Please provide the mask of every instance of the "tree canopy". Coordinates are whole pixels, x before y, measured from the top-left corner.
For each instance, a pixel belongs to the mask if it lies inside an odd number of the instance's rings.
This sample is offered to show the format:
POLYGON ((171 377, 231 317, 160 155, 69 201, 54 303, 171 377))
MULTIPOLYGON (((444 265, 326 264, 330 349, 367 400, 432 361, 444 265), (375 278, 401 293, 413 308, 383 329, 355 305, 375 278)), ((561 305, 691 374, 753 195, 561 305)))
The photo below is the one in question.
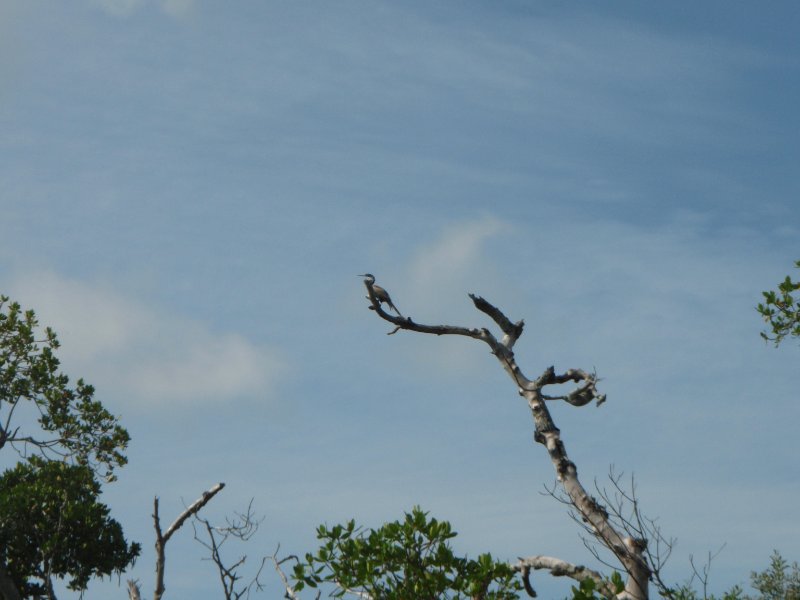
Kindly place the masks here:
POLYGON ((448 522, 431 518, 417 506, 403 519, 385 524, 379 528, 368 530, 356 527, 354 520, 330 528, 322 524, 317 531, 317 538, 323 542, 316 554, 306 554, 305 560, 294 567, 295 592, 307 586, 316 588, 329 583, 332 589, 329 595, 338 598, 348 595, 387 600, 402 600, 412 598, 420 600, 439 600, 477 598, 488 600, 512 600, 518 598, 522 587, 512 567, 501 561, 495 561, 490 554, 482 554, 475 560, 457 556, 447 542, 457 535, 448 522))
POLYGON ((109 516, 109 508, 98 501, 100 485, 89 467, 32 457, 28 463, 21 462, 0 476, 0 555, 23 598, 47 593, 52 577, 69 578, 69 589, 84 590, 92 577, 109 575, 121 571, 139 555, 140 544, 126 542, 121 525, 109 516))
MULTIPOLYGON (((760 333, 763 339, 774 342, 776 346, 780 344, 786 336, 800 337, 800 296, 796 297, 792 294, 800 289, 800 281, 794 281, 788 274, 785 279, 778 284, 777 290, 762 291, 764 302, 758 304, 757 309, 769 326, 770 330, 760 333)), ((800 259, 794 263, 797 268, 800 268, 800 259)))
POLYGON ((45 595, 53 599, 52 578, 69 578, 70 589, 83 590, 91 577, 119 572, 132 562, 139 553, 139 545, 126 543, 120 524, 110 517, 108 507, 98 501, 101 480, 113 481, 114 469, 125 464, 129 434, 94 396, 94 388, 80 379, 72 387, 69 377, 60 370, 60 362, 55 354, 59 344, 56 334, 49 328, 40 329, 34 310, 25 310, 6 296, 0 296, 0 449, 11 447, 19 453, 21 461, 0 475, 0 595, 8 599, 45 595))
POLYGON ((48 326, 41 334, 38 330, 38 321, 33 310, 23 311, 18 303, 9 301, 8 297, 0 295, 0 448, 8 444, 27 453, 36 451, 46 457, 66 458, 94 469, 103 477, 113 479, 113 469, 126 463, 124 451, 129 441, 129 434, 94 396, 94 388, 79 379, 74 387, 69 386, 69 377, 59 370, 60 363, 54 354, 59 345, 56 334, 48 326), (22 430, 13 420, 20 416, 26 429, 32 424, 24 419, 32 413, 39 427, 22 430), (26 403, 33 410, 26 415, 23 407, 26 403))

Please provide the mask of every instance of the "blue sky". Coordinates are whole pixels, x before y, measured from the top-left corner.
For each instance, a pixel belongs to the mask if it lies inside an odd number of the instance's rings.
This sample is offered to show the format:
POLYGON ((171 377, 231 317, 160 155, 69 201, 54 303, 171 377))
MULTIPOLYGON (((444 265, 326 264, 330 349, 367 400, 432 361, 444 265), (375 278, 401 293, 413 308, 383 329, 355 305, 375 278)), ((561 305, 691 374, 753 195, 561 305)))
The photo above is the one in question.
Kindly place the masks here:
MULTIPOLYGON (((638 3, 450 2, 210 2, 206 0, 5 0, 0 8, 0 290, 32 308, 60 334, 66 372, 86 378, 131 431, 130 463, 103 496, 144 552, 132 573, 152 594, 152 497, 160 495, 165 521, 218 480, 228 484, 205 513, 214 520, 253 501, 265 522, 245 551, 252 556, 312 549, 316 524, 351 518, 375 527, 418 504, 455 525, 459 550, 508 558, 539 553, 593 565, 563 507, 538 493, 553 480, 552 466, 533 436, 528 411, 486 348, 468 340, 385 334, 389 329, 368 311, 358 273, 373 271, 403 312, 422 322, 487 326, 465 295, 478 292, 527 325, 516 356, 529 377, 548 367, 597 369, 609 401, 600 408, 553 405, 553 415, 586 484, 604 477, 610 464, 637 477, 644 506, 678 542, 667 576, 680 582, 690 574, 689 560, 728 544, 712 565, 712 591, 747 581, 749 570, 764 567, 773 548, 800 559, 798 520, 796 342, 775 349, 761 342, 755 304, 799 259, 800 69, 800 8, 793 2, 638 3)), ((167 592, 170 597, 217 598, 216 579, 187 530, 168 545, 167 592)), ((96 584, 86 598, 125 597, 115 581, 96 584)), ((542 597, 559 597, 568 586, 537 577, 542 597)), ((269 572, 265 597, 280 597, 280 585, 269 572)))

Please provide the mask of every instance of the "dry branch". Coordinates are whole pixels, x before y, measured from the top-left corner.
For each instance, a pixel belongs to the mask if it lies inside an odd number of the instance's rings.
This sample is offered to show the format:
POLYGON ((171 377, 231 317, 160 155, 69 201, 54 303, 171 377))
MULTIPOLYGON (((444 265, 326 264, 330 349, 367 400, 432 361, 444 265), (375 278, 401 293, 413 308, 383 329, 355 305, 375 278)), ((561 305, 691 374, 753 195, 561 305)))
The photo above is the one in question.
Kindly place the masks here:
POLYGON ((202 494, 198 499, 182 512, 167 530, 166 533, 162 533, 159 515, 159 501, 158 497, 154 497, 154 511, 153 516, 156 535, 155 550, 156 548, 156 582, 154 594, 154 600, 160 600, 165 590, 164 579, 165 557, 165 545, 170 538, 184 523, 188 518, 195 514, 213 498, 218 492, 224 488, 225 483, 219 483, 214 486, 202 494))
POLYGON ((261 522, 252 511, 252 498, 246 510, 241 513, 236 512, 234 518, 226 517, 226 524, 221 526, 214 526, 206 519, 202 518, 195 514, 192 522, 195 540, 209 551, 209 559, 216 565, 225 600, 238 600, 249 597, 252 590, 262 590, 263 588, 259 578, 268 557, 263 558, 260 565, 255 574, 247 584, 236 586, 243 579, 238 570, 246 563, 247 556, 243 555, 230 565, 226 565, 221 552, 223 546, 232 538, 245 542, 255 535, 261 522), (196 523, 201 524, 206 531, 207 541, 198 533, 196 523))
POLYGON ((141 589, 136 580, 128 580, 127 582, 128 586, 129 600, 141 600, 141 589))
POLYGON ((279 545, 274 554, 269 558, 272 560, 275 569, 282 581, 285 589, 285 593, 284 597, 288 600, 300 600, 300 598, 295 590, 293 589, 281 567, 283 563, 291 560, 298 561, 298 558, 294 555, 287 556, 282 559, 278 559, 278 554, 280 550, 280 546, 279 545))
POLYGON ((525 322, 521 320, 514 324, 499 310, 480 296, 469 295, 477 309, 485 313, 496 322, 505 335, 501 343, 509 349, 511 349, 517 340, 522 334, 525 322))
POLYGON ((597 572, 580 565, 575 565, 554 557, 538 555, 524 558, 519 558, 519 562, 512 566, 522 574, 525 589, 529 596, 537 597, 530 581, 530 570, 547 570, 552 576, 559 577, 566 576, 579 582, 589 578, 595 582, 599 591, 606 596, 614 596, 614 591, 603 576, 597 572))

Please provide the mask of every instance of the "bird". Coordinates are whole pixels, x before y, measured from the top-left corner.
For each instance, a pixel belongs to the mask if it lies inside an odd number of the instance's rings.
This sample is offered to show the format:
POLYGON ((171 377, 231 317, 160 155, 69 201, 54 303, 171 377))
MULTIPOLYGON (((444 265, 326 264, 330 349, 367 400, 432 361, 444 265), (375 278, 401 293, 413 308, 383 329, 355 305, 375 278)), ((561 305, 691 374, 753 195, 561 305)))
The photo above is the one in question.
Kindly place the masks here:
POLYGON ((385 303, 400 316, 403 316, 393 303, 387 291, 382 287, 375 284, 375 277, 369 273, 358 275, 365 278, 364 282, 373 292, 376 299, 381 303, 385 303))

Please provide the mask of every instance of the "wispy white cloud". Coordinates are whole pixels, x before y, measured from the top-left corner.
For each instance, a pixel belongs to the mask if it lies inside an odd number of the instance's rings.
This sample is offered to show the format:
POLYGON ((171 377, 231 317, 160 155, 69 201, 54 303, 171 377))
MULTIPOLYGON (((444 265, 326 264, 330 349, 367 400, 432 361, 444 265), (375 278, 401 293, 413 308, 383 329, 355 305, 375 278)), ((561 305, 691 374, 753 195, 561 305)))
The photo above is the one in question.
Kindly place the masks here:
MULTIPOLYGON (((91 0, 91 3, 110 15, 118 17, 128 17, 148 4, 148 0, 91 0)), ((154 3, 163 13, 173 17, 181 17, 187 14, 193 8, 194 0, 156 0, 154 3)))
POLYGON ((114 16, 121 17, 129 16, 138 8, 143 4, 143 0, 91 0, 91 3, 105 12, 114 16))
POLYGON ((167 14, 174 17, 182 17, 189 13, 192 9, 194 4, 194 0, 163 0, 159 3, 162 11, 167 14))
POLYGON ((275 349, 252 343, 239 333, 218 333, 203 324, 165 313, 104 286, 68 279, 51 272, 39 272, 20 277, 8 286, 12 298, 35 310, 42 325, 52 326, 62 343, 60 353, 68 373, 83 376, 106 395, 119 393, 139 405, 211 401, 222 402, 244 397, 269 397, 286 367, 275 349))
POLYGON ((409 290, 414 296, 435 301, 450 292, 463 294, 466 284, 475 285, 477 279, 487 276, 490 269, 483 255, 485 242, 511 227, 495 217, 487 216, 479 219, 448 225, 434 241, 420 245, 409 267, 409 290))
MULTIPOLYGON (((439 101, 445 103, 454 90, 459 96, 458 109, 445 119, 476 106, 493 112, 508 111, 526 119, 527 128, 535 128, 540 136, 566 138, 565 130, 650 145, 662 145, 682 138, 696 139, 722 124, 742 126, 743 114, 719 102, 718 91, 733 88, 739 67, 764 63, 769 59, 749 47, 710 37, 675 36, 616 19, 558 20, 544 18, 501 21, 504 33, 495 36, 484 24, 454 28, 450 19, 437 24, 416 10, 393 5, 380 7, 392 27, 379 31, 337 8, 290 35, 307 37, 291 57, 304 67, 293 76, 305 80, 309 69, 314 70, 314 94, 343 105, 383 106, 428 107, 439 101), (330 68, 329 61, 350 66, 348 87, 341 86, 342 71, 330 68), (324 47, 326 60, 307 64, 308 57, 316 57, 320 46, 324 47), (355 29, 360 35, 341 34, 355 29)), ((280 57, 290 56, 280 38, 286 31, 276 31, 272 42, 281 48, 280 57)), ((280 93, 296 93, 297 88, 308 89, 300 80, 296 85, 280 86, 280 93)), ((291 73, 281 68, 280 76, 292 77, 291 73)), ((275 59, 267 67, 281 66, 275 59)))
MULTIPOLYGON (((444 227, 436 238, 418 245, 396 288, 402 293, 397 300, 401 309, 422 322, 473 325, 480 320, 467 296, 467 292, 501 288, 496 264, 489 258, 487 243, 498 236, 513 230, 511 225, 493 216, 452 223, 444 227)), ((438 372, 443 369, 459 375, 474 373, 476 366, 483 357, 477 347, 460 338, 447 336, 423 347, 414 344, 413 356, 427 368, 432 367, 438 372)))

